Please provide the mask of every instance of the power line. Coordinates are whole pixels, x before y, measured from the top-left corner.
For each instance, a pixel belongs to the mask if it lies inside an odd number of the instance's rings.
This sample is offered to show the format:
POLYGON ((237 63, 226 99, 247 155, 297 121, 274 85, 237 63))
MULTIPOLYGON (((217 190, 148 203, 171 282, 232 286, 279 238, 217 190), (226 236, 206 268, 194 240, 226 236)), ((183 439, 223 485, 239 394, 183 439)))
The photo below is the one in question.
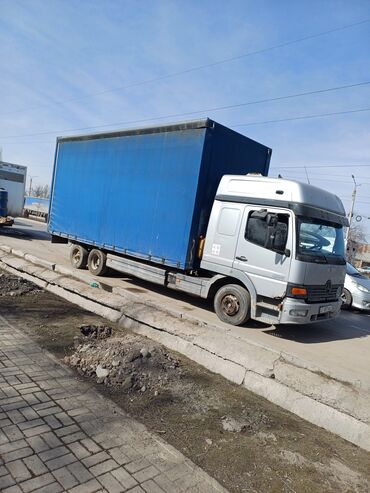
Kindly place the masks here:
MULTIPOLYGON (((311 174, 308 178, 312 181, 319 181, 326 180, 329 182, 348 184, 348 180, 344 180, 332 179, 330 175, 326 175, 318 177, 315 177, 317 176, 311 174)), ((295 180, 298 179, 302 179, 306 180, 306 175, 303 175, 299 176, 294 176, 291 178, 295 180)), ((370 182, 362 181, 361 180, 361 185, 370 185, 370 182)), ((309 168, 307 168, 307 171, 309 171, 309 168)))
POLYGON ((29 140, 25 141, 2 142, 2 140, 1 145, 11 145, 28 144, 33 144, 31 145, 38 144, 55 144, 55 140, 45 141, 38 141, 29 140))
MULTIPOLYGON (((356 204, 369 204, 370 206, 370 201, 368 201, 356 200, 356 204)), ((349 197, 341 197, 346 200, 351 200, 351 198, 349 197)))
POLYGON ((370 111, 370 108, 362 108, 364 109, 349 110, 338 112, 327 113, 311 115, 306 115, 298 117, 294 117, 286 118, 282 119, 268 120, 238 124, 230 125, 233 127, 249 126, 256 125, 265 124, 276 123, 301 120, 318 118, 325 117, 340 115, 354 113, 370 111))
MULTIPOLYGON (((315 176, 326 177, 330 177, 330 179, 333 175, 328 171, 321 173, 323 172, 317 171, 315 169, 315 176)), ((298 169, 291 169, 290 173, 294 173, 296 172, 298 173, 303 172, 304 174, 304 167, 306 167, 309 171, 310 169, 310 164, 304 164, 302 168, 298 169)), ((350 171, 346 171, 348 172, 345 174, 336 174, 335 176, 338 178, 348 179, 351 173, 350 171)), ((370 179, 370 175, 368 176, 357 176, 357 174, 356 173, 357 178, 366 180, 370 179)), ((357 165, 352 163, 348 163, 347 162, 346 167, 350 168, 351 166, 355 166, 357 165)), ((273 167, 270 167, 270 169, 275 169, 274 165, 273 167)))
MULTIPOLYGON (((351 84, 316 90, 275 97, 234 104, 222 106, 200 109, 200 110, 169 114, 156 117, 143 119, 129 122, 127 123, 142 123, 151 121, 176 117, 181 116, 187 116, 202 113, 226 110, 245 106, 290 99, 299 97, 330 92, 362 86, 369 85, 369 81, 351 84)), ((115 125, 117 124, 109 124, 109 126, 115 125)), ((96 128, 95 126, 90 128, 96 128)))
POLYGON ((201 65, 191 67, 183 70, 170 73, 164 75, 141 81, 85 95, 77 98, 73 98, 35 106, 29 108, 17 110, 0 115, 2 116, 37 109, 41 107, 46 107, 52 105, 58 105, 78 101, 111 93, 160 81, 194 72, 200 70, 243 59, 248 57, 257 55, 288 46, 327 35, 332 33, 337 32, 368 23, 370 19, 364 19, 364 20, 335 28, 329 30, 288 41, 264 48, 239 55, 222 59, 217 61, 201 65))
MULTIPOLYGON (((356 162, 352 162, 350 161, 345 164, 343 163, 336 163, 332 162, 328 163, 317 163, 319 162, 309 163, 289 164, 289 165, 292 169, 303 170, 304 167, 310 168, 311 167, 317 167, 322 168, 320 167, 335 166, 342 166, 342 165, 347 167, 354 166, 370 165, 370 163, 356 162)), ((279 168, 283 167, 287 167, 285 165, 281 165, 277 164, 270 167, 271 168, 279 167, 279 168)), ((345 177, 346 175, 342 174, 344 175, 340 175, 341 177, 345 177)), ((328 174, 328 172, 324 172, 324 174, 328 174)), ((362 176, 362 178, 368 178, 363 176, 362 176)), ((348 174, 351 171, 347 171, 348 174)))
MULTIPOLYGON (((319 114, 285 118, 281 119, 260 121, 237 124, 231 124, 230 127, 236 127, 256 125, 282 122, 300 120, 317 118, 333 116, 354 113, 370 111, 370 108, 361 108, 363 109, 348 110, 337 112, 319 114)), ((113 123, 96 126, 82 127, 71 129, 67 129, 54 131, 40 132, 29 134, 12 135, 1 137, 4 138, 9 138, 28 137, 44 135, 56 134, 66 132, 72 132, 84 130, 89 130, 110 127, 120 125, 124 125, 136 123, 140 123, 164 118, 168 117, 154 117, 149 119, 113 123)))
MULTIPOLYGON (((310 169, 315 168, 330 168, 334 167, 337 168, 348 168, 349 166, 364 167, 370 167, 370 164, 356 164, 352 163, 348 164, 348 163, 344 165, 337 164, 321 165, 316 165, 310 166, 309 170, 310 169)), ((278 165, 279 164, 272 166, 270 168, 289 169, 303 169, 304 166, 308 166, 310 165, 294 166, 286 166, 278 165)))
MULTIPOLYGON (((340 181, 346 183, 348 182, 348 176, 343 175, 336 173, 335 176, 337 178, 332 178, 334 174, 330 174, 329 171, 322 173, 316 169, 311 173, 312 179, 324 179, 328 178, 332 181, 340 181)), ((290 176, 293 173, 299 173, 298 177, 305 176, 305 170, 310 171, 309 165, 305 165, 302 169, 292 169, 288 172, 290 176)), ((358 176, 359 179, 364 180, 370 180, 370 175, 368 176, 358 176)), ((277 173, 280 168, 277 168, 275 172, 277 173)), ((271 167, 270 170, 275 170, 275 168, 271 167)), ((362 182, 363 183, 367 183, 366 181, 362 182)), ((292 175, 295 176, 297 175, 292 175)))

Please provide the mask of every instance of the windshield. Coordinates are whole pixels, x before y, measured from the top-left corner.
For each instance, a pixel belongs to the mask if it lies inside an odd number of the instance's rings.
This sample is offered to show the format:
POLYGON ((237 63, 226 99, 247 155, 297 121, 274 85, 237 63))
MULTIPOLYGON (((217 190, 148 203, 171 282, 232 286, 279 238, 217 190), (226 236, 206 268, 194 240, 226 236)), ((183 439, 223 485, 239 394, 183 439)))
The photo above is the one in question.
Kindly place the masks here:
POLYGON ((298 249, 297 253, 301 260, 322 263, 345 264, 345 258, 343 234, 343 229, 342 225, 309 218, 298 218, 298 249))
POLYGON ((354 268, 351 264, 347 263, 346 272, 349 276, 361 278, 365 278, 366 280, 366 277, 360 273, 357 269, 354 268))

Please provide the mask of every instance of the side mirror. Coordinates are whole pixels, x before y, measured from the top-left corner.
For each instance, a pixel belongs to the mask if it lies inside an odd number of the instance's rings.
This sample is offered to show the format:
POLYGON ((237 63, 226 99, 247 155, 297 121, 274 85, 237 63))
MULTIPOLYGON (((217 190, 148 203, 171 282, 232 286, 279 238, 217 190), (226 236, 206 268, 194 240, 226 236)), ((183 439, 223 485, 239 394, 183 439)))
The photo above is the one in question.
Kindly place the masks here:
POLYGON ((267 227, 265 244, 264 246, 269 249, 274 250, 275 238, 276 232, 277 230, 278 218, 277 214, 272 213, 268 213, 266 217, 266 221, 267 227))

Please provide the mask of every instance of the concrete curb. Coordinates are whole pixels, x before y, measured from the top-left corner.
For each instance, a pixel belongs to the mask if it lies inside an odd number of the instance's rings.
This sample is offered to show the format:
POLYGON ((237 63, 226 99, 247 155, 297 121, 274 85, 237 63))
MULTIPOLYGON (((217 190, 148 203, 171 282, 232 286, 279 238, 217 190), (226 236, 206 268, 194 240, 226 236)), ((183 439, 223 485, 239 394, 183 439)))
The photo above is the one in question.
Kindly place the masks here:
POLYGON ((118 288, 111 293, 90 286, 92 279, 86 274, 76 277, 68 268, 50 263, 16 250, 9 251, 9 247, 0 245, 0 267, 6 271, 28 279, 42 288, 105 318, 159 342, 214 372, 220 374, 229 380, 248 389, 307 420, 334 433, 366 450, 370 451, 370 392, 360 387, 354 382, 342 382, 335 379, 295 357, 252 342, 238 339, 230 332, 219 326, 211 326, 185 314, 159 306, 125 290, 118 288))

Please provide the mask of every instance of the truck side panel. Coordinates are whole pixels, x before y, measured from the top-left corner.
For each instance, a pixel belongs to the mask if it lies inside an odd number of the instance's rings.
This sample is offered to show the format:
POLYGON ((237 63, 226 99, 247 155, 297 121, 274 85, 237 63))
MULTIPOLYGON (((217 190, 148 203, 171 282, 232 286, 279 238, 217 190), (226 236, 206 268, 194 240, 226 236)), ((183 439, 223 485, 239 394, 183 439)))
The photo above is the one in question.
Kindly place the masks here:
POLYGON ((209 119, 197 121, 110 133, 58 139, 53 177, 49 230, 54 236, 61 236, 77 242, 93 245, 111 252, 116 252, 189 271, 199 269, 199 260, 196 255, 200 235, 205 233, 213 202, 221 177, 226 174, 244 174, 254 171, 267 174, 270 155, 270 149, 209 119))
POLYGON ((185 268, 186 257, 199 175, 205 132, 204 128, 176 132, 158 133, 99 139, 61 142, 58 146, 49 229, 54 234, 61 233, 69 238, 93 245, 180 268, 185 268))

